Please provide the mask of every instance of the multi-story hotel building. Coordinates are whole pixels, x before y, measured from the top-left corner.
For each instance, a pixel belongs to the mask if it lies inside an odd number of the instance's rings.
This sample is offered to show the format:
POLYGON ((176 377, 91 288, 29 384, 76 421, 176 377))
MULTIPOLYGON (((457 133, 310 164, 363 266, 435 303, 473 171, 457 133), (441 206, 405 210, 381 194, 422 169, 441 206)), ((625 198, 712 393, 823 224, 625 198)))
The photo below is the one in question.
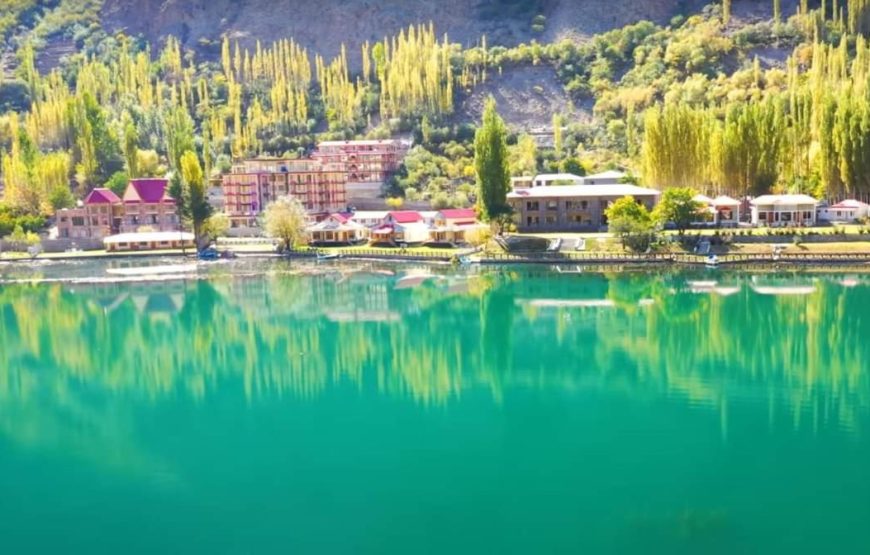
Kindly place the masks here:
POLYGON ((168 195, 168 180, 158 178, 131 179, 122 199, 109 189, 99 188, 92 190, 81 205, 75 208, 59 210, 56 215, 56 221, 59 237, 77 239, 101 239, 117 233, 131 233, 146 229, 157 232, 178 230, 180 225, 175 200, 168 195))
POLYGON ((332 164, 341 164, 347 176, 347 192, 348 202, 354 204, 358 201, 370 201, 381 196, 383 186, 398 170, 411 144, 402 140, 389 139, 385 140, 332 141, 321 142, 311 157, 332 164))
POLYGON ((134 233, 144 227, 154 232, 178 230, 180 224, 175 200, 168 193, 168 180, 160 178, 131 179, 122 199, 123 211, 119 232, 124 233, 134 233))
POLYGON ((343 165, 347 173, 347 183, 385 183, 398 169, 409 148, 409 144, 405 141, 388 139, 388 140, 328 141, 320 142, 316 150, 311 157, 329 163, 338 163, 343 165))
POLYGON ((283 159, 272 158, 245 160, 235 165, 231 173, 223 176, 223 205, 233 227, 256 227, 259 216, 268 204, 281 197, 287 196, 296 197, 312 216, 317 217, 344 210, 346 206, 346 174, 342 165, 315 159, 283 159))

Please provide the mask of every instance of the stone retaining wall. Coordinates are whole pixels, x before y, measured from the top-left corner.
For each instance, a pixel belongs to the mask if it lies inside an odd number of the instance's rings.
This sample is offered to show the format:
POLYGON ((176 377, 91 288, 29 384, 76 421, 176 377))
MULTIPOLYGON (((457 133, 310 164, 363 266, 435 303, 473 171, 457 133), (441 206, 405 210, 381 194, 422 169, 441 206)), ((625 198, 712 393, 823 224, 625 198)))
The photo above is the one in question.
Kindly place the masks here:
MULTIPOLYGON (((102 250, 104 247, 102 240, 85 238, 87 239, 43 239, 40 244, 43 252, 52 252, 50 253, 64 252, 73 248, 86 251, 89 250, 102 250)), ((16 248, 15 244, 8 240, 0 240, 0 252, 23 251, 27 248, 16 248)))

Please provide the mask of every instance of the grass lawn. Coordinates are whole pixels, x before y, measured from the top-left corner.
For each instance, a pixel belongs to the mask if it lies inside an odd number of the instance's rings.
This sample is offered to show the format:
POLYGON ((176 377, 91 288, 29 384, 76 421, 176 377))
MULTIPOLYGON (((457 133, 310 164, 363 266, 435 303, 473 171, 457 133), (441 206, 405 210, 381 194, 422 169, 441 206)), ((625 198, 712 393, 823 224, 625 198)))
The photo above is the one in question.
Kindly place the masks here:
MULTIPOLYGON (((870 253, 870 241, 852 242, 806 243, 795 245, 787 241, 775 242, 769 243, 736 243, 729 245, 714 246, 711 250, 717 254, 761 254, 770 255, 773 251, 773 245, 785 245, 784 254, 811 254, 816 253, 820 254, 837 253, 870 253)), ((692 254, 691 250, 684 249, 675 243, 670 248, 670 252, 692 254)))
MULTIPOLYGON (((732 229, 692 229, 685 231, 688 236, 711 236, 717 233, 722 234, 734 234, 769 237, 773 240, 790 238, 790 236, 780 236, 775 234, 783 232, 784 228, 736 228, 732 229)), ((832 235, 841 231, 848 235, 858 234, 863 229, 869 229, 865 226, 852 224, 848 225, 826 226, 800 228, 794 229, 801 234, 832 235)), ((566 232, 544 233, 516 233, 512 235, 540 237, 550 239, 560 238, 565 239, 588 238, 607 238, 612 236, 607 232, 566 232)), ((660 233, 667 236, 675 236, 679 234, 676 230, 667 230, 660 233)))

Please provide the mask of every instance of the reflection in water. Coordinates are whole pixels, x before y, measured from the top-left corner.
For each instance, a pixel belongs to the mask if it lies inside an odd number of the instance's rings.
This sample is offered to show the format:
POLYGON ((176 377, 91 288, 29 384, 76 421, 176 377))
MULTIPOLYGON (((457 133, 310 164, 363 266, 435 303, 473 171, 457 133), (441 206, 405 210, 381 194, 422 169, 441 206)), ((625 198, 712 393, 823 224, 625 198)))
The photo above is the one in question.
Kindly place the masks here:
POLYGON ((718 281, 672 273, 640 273, 573 275, 543 271, 485 271, 479 274, 435 275, 378 270, 339 274, 219 275, 210 280, 139 283, 8 285, 0 287, 0 339, 6 359, 0 374, 0 426, 23 442, 50 441, 52 427, 99 428, 115 442, 123 434, 110 429, 124 424, 114 414, 126 398, 154 404, 166 396, 187 395, 200 400, 217 388, 240 388, 251 403, 264 396, 291 395, 309 399, 334 384, 348 384, 430 405, 457 401, 468 389, 483 388, 500 402, 509 388, 600 388, 630 395, 671 395, 720 411, 726 428, 728 403, 743 400, 768 404, 770 425, 837 426, 855 430, 870 401, 870 383, 864 361, 868 360, 870 325, 861 310, 870 304, 870 288, 854 276, 827 278, 725 275, 718 281), (105 395, 102 406, 91 402, 97 392, 105 395))
POLYGON ((870 286, 865 276, 757 275, 704 272, 557 273, 544 268, 462 270, 368 265, 236 262, 199 265, 187 280, 137 282, 107 280, 107 264, 0 266, 0 344, 5 352, 0 376, 0 552, 107 552, 528 553, 820 553, 835 539, 840 552, 867 553, 867 498, 868 347, 870 286))

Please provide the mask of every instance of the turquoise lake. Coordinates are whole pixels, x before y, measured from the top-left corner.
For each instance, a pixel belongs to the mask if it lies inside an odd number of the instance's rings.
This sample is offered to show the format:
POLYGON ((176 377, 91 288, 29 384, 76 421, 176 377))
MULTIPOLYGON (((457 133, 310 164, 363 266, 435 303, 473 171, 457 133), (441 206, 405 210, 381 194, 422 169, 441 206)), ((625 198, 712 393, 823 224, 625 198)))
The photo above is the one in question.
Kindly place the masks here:
POLYGON ((870 275, 842 273, 587 270, 512 267, 459 269, 350 263, 233 262, 186 266, 184 280, 136 268, 176 261, 0 265, 0 554, 18 553, 706 553, 870 553, 870 275))

